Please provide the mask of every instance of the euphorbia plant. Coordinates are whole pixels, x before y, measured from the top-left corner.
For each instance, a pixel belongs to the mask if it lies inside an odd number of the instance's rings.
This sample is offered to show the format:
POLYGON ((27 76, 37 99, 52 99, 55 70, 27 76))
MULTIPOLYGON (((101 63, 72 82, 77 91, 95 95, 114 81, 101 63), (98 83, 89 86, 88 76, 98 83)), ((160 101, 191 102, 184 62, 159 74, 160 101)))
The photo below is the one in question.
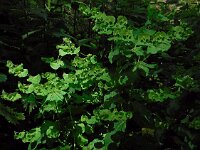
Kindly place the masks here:
POLYGON ((43 119, 43 122, 29 131, 15 132, 15 138, 29 143, 29 149, 36 149, 38 145, 44 144, 52 148, 50 145, 54 142, 58 149, 68 146, 71 147, 93 147, 95 143, 101 143, 102 147, 107 147, 112 141, 111 136, 119 131, 125 131, 126 120, 132 116, 131 113, 123 111, 116 107, 116 102, 112 100, 117 94, 114 89, 115 85, 114 81, 111 79, 107 69, 102 67, 101 63, 98 62, 95 55, 89 54, 86 56, 82 56, 80 52, 80 48, 75 46, 68 38, 63 38, 63 44, 58 45, 57 48, 59 54, 57 59, 51 58, 43 58, 44 61, 50 64, 50 65, 55 71, 59 69, 64 72, 61 76, 57 73, 47 72, 33 76, 28 73, 28 70, 23 68, 23 65, 14 65, 11 61, 7 61, 7 66, 9 69, 9 73, 20 78, 27 78, 24 83, 19 82, 15 94, 3 92, 1 97, 5 98, 14 95, 13 100, 22 100, 24 106, 29 108, 29 113, 32 113, 32 109, 37 109, 37 113, 33 115, 39 119, 43 119), (105 130, 100 133, 102 140, 92 139, 88 139, 91 134, 95 134, 94 126, 104 126, 105 130), (105 121, 109 125, 113 124, 114 128, 108 128, 101 124, 105 121), (67 62, 62 58, 67 58, 68 57, 73 59, 67 62), (87 108, 93 106, 93 110, 87 110, 87 108))
POLYGON ((122 139, 122 133, 126 131, 126 124, 127 120, 132 118, 132 114, 137 111, 138 116, 146 119, 138 121, 142 128, 141 132, 144 134, 150 131, 149 135, 154 136, 155 128, 168 128, 169 124, 166 120, 160 119, 158 115, 152 119, 151 114, 144 110, 140 110, 141 103, 145 105, 149 103, 160 103, 179 98, 183 90, 187 88, 196 88, 196 82, 188 75, 182 75, 175 73, 170 78, 174 79, 175 83, 169 86, 163 81, 161 76, 165 68, 162 68, 161 63, 150 59, 152 56, 160 60, 170 58, 168 52, 175 41, 185 40, 192 33, 185 23, 181 22, 180 25, 169 24, 164 32, 152 23, 154 19, 163 22, 171 21, 171 15, 167 16, 151 7, 148 10, 148 15, 146 24, 139 28, 134 27, 129 25, 126 17, 122 16, 114 17, 101 12, 96 8, 91 8, 81 4, 80 11, 94 21, 93 30, 100 35, 106 35, 109 42, 111 43, 109 48, 105 48, 105 56, 100 57, 93 54, 86 54, 68 38, 64 38, 62 44, 56 46, 58 57, 42 58, 42 60, 49 64, 53 72, 47 72, 33 76, 29 74, 27 69, 24 69, 22 64, 18 65, 13 64, 10 60, 6 62, 9 69, 9 73, 20 78, 23 78, 23 82, 18 82, 18 89, 13 93, 2 92, 2 98, 5 99, 8 97, 14 100, 21 100, 24 107, 29 109, 30 116, 35 117, 37 122, 34 128, 27 131, 15 132, 15 138, 29 144, 29 149, 66 149, 66 147, 70 149, 108 149, 110 145, 119 146, 122 139), (147 80, 153 80, 155 85, 150 84, 147 80), (105 68, 107 62, 112 68, 105 68), (106 62, 101 62, 101 57, 105 58, 106 62), (189 86, 186 85, 190 82, 189 86))

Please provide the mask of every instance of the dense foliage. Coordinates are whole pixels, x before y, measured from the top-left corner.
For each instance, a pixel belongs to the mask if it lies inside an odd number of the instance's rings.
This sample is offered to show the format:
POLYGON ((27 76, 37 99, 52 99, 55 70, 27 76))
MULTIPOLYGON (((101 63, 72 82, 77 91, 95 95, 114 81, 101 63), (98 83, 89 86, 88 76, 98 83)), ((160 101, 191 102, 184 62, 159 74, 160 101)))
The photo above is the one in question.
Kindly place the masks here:
MULTIPOLYGON (((196 0, 176 1, 124 0, 69 1, 59 0, 33 0, 9 1, 3 0, 0 4, 0 16, 2 21, 0 25, 0 43, 1 47, 0 54, 0 83, 2 92, 0 96, 0 113, 2 122, 7 122, 0 126, 3 132, 0 138, 5 139, 7 134, 14 139, 22 142, 21 149, 36 150, 54 150, 81 149, 85 150, 108 149, 168 149, 197 150, 200 146, 200 94, 200 74, 199 70, 200 64, 200 40, 198 34, 200 30, 199 26, 200 20, 200 6, 196 0), (12 128, 7 128, 8 124, 12 128)), ((1 145, 5 149, 14 149, 6 145, 1 145)))

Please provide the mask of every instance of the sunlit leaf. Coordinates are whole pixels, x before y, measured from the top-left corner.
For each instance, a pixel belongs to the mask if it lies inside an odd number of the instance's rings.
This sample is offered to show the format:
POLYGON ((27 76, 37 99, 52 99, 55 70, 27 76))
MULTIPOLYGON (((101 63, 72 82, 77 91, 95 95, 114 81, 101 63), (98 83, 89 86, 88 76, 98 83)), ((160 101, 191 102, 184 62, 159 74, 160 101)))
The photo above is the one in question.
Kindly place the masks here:
POLYGON ((20 99, 21 98, 23 97, 18 93, 17 92, 11 93, 6 93, 3 89, 1 97, 6 100, 10 101, 14 101, 13 102, 20 99))
POLYGON ((34 84, 39 84, 41 80, 41 76, 39 74, 35 76, 31 76, 26 80, 34 84))

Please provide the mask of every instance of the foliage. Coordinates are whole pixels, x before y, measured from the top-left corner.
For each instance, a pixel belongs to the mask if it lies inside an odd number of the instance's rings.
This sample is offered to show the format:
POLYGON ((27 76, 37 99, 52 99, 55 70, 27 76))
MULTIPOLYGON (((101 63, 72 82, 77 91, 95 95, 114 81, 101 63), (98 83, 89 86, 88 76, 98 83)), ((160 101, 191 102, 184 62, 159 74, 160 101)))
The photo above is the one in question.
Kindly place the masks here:
MULTIPOLYGON (((194 40, 192 46, 187 43, 198 37, 196 27, 190 20, 191 14, 196 19, 199 15, 198 6, 193 6, 191 2, 186 3, 181 1, 169 4, 165 1, 159 1, 159 3, 153 3, 147 0, 141 1, 134 0, 128 1, 121 0, 105 2, 100 0, 94 2, 88 1, 64 1, 50 0, 46 1, 32 1, 26 3, 25 18, 22 22, 30 21, 35 19, 39 22, 43 21, 42 27, 37 25, 17 31, 22 41, 21 46, 6 43, 11 43, 10 39, 6 42, 1 39, 0 43, 5 47, 20 50, 24 57, 17 60, 8 58, 11 54, 7 51, 3 52, 6 57, 3 61, 8 69, 0 74, 0 84, 7 84, 12 77, 17 81, 15 87, 2 89, 0 108, 0 114, 10 122, 16 124, 19 120, 23 120, 31 127, 17 129, 14 134, 14 138, 28 144, 28 149, 52 150, 63 149, 130 149, 143 149, 190 149, 194 150, 198 148, 199 138, 198 132, 199 128, 199 83, 200 79, 198 41, 194 40), (48 39, 50 44, 46 47, 40 46, 34 46, 34 42, 44 44, 48 39), (24 114, 16 112, 9 104, 16 104, 16 108, 23 110, 24 114), (58 45, 59 39, 63 39, 62 43, 58 45), (37 64, 33 67, 33 59, 37 64), (37 34, 44 37, 37 38, 37 34), (51 47, 56 47, 55 52, 51 47), (38 54, 42 48, 42 54, 38 54), (57 22, 62 22, 57 26, 57 22)), ((16 29, 3 27, 4 31, 16 32, 16 29)))
MULTIPOLYGON (((45 58, 53 69, 56 70, 64 66, 70 65, 73 69, 68 73, 63 73, 62 77, 59 77, 57 73, 52 73, 48 72, 34 76, 28 75, 22 65, 14 65, 11 61, 7 61, 7 66, 9 69, 9 73, 19 77, 27 77, 27 83, 25 84, 18 82, 18 93, 14 93, 8 94, 3 91, 2 98, 14 101, 22 97, 19 93, 23 93, 23 98, 25 99, 25 103, 31 103, 28 98, 31 94, 38 108, 41 115, 53 114, 57 114, 58 116, 51 121, 57 122, 58 130, 54 127, 55 125, 46 128, 46 123, 40 126, 45 126, 44 130, 39 127, 27 132, 23 131, 15 134, 17 139, 22 139, 23 142, 42 144, 48 143, 48 139, 58 139, 61 135, 62 139, 67 139, 68 135, 65 134, 68 132, 74 136, 74 141, 80 148, 85 146, 90 143, 84 134, 88 135, 84 126, 86 125, 93 130, 95 124, 99 124, 103 121, 115 122, 113 130, 109 130, 102 133, 102 137, 104 137, 104 147, 108 147, 112 140, 109 136, 113 135, 119 131, 125 131, 126 120, 132 116, 126 112, 117 110, 110 101, 117 93, 112 94, 113 92, 106 96, 104 100, 102 99, 103 93, 108 92, 113 89, 114 85, 106 69, 102 67, 100 63, 96 61, 95 55, 89 54, 87 56, 81 57, 79 55, 80 48, 76 48, 69 39, 65 38, 63 40, 63 44, 57 46, 59 54, 58 58, 54 60, 54 59, 45 58), (72 108, 70 108, 81 104, 86 106, 90 104, 95 105, 97 104, 101 106, 95 108, 93 112, 94 116, 91 114, 88 116, 96 120, 91 127, 89 122, 85 120, 83 114, 80 120, 72 114, 72 108), (71 120, 71 127, 63 130, 60 126, 67 120, 71 120), (63 57, 68 55, 75 55, 72 61, 67 63, 62 60, 63 57), (69 114, 69 116, 62 121, 59 121, 64 114, 69 114), (78 94, 78 90, 84 93, 82 95, 78 94), (108 109, 112 107, 113 111, 108 109), (63 66, 58 62, 62 62, 63 66), (93 90, 88 91, 89 88, 93 90), (77 129, 81 127, 81 130, 77 129)), ((62 142, 55 140, 61 144, 65 144, 72 141, 62 142)), ((81 116, 81 112, 73 112, 77 113, 81 116)), ((48 122, 51 120, 44 119, 48 122)))
MULTIPOLYGON (((25 120, 25 117, 23 113, 20 113, 18 112, 14 109, 8 106, 6 106, 2 103, 2 99, 6 100, 7 101, 15 102, 15 101, 20 99, 21 97, 22 99, 22 96, 16 92, 10 93, 6 93, 3 89, 1 97, 0 101, 1 99, 0 106, 0 115, 4 117, 8 122, 14 124, 18 124, 19 122, 17 121, 21 120, 25 120)), ((7 80, 7 76, 3 74, 0 75, 1 79, 0 82, 5 82, 7 80)))
POLYGON ((4 74, 0 74, 0 83, 3 82, 5 82, 7 80, 7 76, 4 74))
POLYGON ((19 123, 20 120, 25 120, 25 117, 23 113, 16 112, 14 109, 4 105, 5 104, 0 103, 0 115, 4 117, 5 117, 6 120, 10 123, 15 124, 19 123))

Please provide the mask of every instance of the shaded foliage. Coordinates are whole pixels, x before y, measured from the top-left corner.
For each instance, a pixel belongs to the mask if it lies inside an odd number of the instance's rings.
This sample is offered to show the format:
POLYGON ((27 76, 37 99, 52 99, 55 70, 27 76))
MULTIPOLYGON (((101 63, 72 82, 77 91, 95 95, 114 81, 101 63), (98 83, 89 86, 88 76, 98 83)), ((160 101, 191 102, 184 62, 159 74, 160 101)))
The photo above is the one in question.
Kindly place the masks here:
MULTIPOLYGON (((195 150, 199 148, 199 130, 200 126, 199 111, 200 104, 199 87, 200 76, 199 67, 199 56, 200 40, 198 35, 199 29, 200 7, 196 0, 181 1, 119 0, 98 0, 94 1, 86 0, 81 1, 47 0, 17 0, 11 1, 1 0, 0 5, 0 70, 1 99, 0 106, 0 114, 9 122, 15 124, 17 128, 8 129, 0 137, 1 138, 13 130, 15 139, 19 139, 24 143, 28 143, 28 149, 50 149, 54 150, 71 149, 173 149, 182 149, 195 150)), ((7 129, 3 124, 0 129, 7 129)))

